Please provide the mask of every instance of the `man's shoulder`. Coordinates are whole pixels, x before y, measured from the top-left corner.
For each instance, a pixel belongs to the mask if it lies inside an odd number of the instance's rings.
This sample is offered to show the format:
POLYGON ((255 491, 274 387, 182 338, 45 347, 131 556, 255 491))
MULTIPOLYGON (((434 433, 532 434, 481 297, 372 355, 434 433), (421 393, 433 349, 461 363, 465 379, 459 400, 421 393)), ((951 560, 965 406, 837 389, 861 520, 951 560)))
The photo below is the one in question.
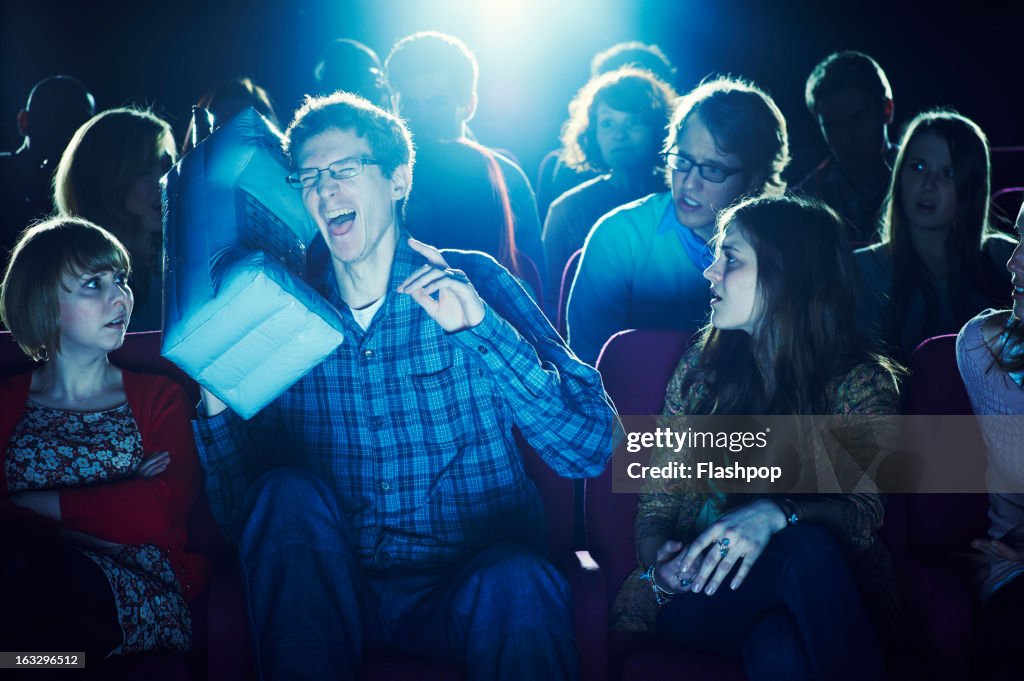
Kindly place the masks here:
POLYGON ((488 254, 480 251, 476 251, 453 249, 441 249, 440 251, 445 260, 451 268, 464 271, 471 281, 474 281, 474 277, 484 276, 490 278, 509 272, 495 258, 488 254))
POLYGON ((646 236, 654 234, 668 204, 671 200, 671 192, 661 192, 646 196, 619 206, 602 216, 595 225, 593 232, 601 231, 605 237, 615 234, 621 236, 631 233, 646 236))

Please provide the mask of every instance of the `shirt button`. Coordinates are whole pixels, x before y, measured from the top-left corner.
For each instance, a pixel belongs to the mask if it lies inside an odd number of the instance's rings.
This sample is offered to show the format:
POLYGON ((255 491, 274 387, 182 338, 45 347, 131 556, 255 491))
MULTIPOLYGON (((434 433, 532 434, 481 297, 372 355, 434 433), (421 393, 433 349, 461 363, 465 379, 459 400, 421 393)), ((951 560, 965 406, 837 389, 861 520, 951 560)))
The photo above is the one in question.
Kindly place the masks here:
POLYGON ((482 346, 478 346, 477 350, 482 354, 487 354, 488 350, 485 346, 481 345, 482 346))
POLYGON ((364 357, 367 359, 371 359, 374 355, 374 353, 372 349, 366 349, 364 352, 364 357))
POLYGON ((379 485, 380 490, 385 493, 389 492, 391 489, 391 485, 389 481, 382 481, 379 485))
POLYGON ((371 420, 371 425, 374 429, 378 429, 378 430, 382 428, 384 424, 383 418, 379 417, 373 417, 371 420))

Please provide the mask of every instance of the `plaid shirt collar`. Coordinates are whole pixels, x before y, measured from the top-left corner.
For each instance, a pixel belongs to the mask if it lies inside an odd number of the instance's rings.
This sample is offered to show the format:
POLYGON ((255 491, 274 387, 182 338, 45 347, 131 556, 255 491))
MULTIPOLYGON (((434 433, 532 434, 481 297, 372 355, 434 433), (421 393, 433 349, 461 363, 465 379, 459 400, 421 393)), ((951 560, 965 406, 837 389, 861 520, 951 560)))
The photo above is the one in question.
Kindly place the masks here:
MULTIPOLYGON (((408 317, 417 305, 410 296, 397 294, 395 289, 418 269, 427 263, 426 258, 411 248, 407 242, 411 235, 403 228, 398 228, 397 243, 391 266, 391 271, 383 304, 370 328, 381 318, 387 315, 392 314, 408 317)), ((310 284, 340 311, 350 332, 355 332, 361 337, 364 333, 355 321, 350 308, 341 297, 331 258, 328 254, 326 266, 320 271, 313 274, 310 284)))

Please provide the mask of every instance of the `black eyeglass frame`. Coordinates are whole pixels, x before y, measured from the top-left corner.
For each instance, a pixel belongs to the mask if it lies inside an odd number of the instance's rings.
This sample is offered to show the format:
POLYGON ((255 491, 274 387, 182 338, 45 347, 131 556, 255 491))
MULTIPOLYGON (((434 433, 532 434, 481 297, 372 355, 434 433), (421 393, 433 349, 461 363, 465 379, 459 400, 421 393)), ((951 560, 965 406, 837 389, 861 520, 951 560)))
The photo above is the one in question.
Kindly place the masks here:
POLYGON ((379 165, 377 160, 366 157, 347 157, 336 161, 330 164, 325 168, 302 168, 291 173, 285 177, 286 182, 294 189, 302 189, 316 186, 324 172, 328 172, 333 179, 338 180, 348 179, 363 174, 367 165, 379 165), (358 161, 358 166, 349 167, 344 170, 335 168, 341 164, 350 164, 358 161), (305 181, 300 174, 316 170, 316 176, 310 175, 305 181))
POLYGON ((714 164, 698 163, 689 156, 675 152, 663 152, 660 156, 667 167, 675 172, 688 173, 692 168, 697 168, 700 177, 709 182, 717 184, 725 182, 729 177, 743 172, 745 168, 728 168, 714 164), (673 157, 681 162, 673 162, 673 157))

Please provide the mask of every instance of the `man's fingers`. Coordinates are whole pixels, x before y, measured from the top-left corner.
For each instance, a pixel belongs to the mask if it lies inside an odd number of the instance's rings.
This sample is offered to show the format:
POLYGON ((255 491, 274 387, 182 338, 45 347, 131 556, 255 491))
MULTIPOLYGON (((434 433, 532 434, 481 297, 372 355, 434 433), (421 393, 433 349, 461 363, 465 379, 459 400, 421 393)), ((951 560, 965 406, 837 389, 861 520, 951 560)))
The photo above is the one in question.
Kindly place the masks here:
POLYGON ((416 278, 429 271, 436 269, 434 265, 430 264, 427 264, 420 267, 404 280, 398 287, 398 292, 403 292, 405 288, 411 284, 416 278))
POLYGON ((467 280, 458 278, 458 274, 446 273, 443 276, 436 278, 422 287, 425 293, 431 294, 441 289, 448 289, 459 298, 459 293, 468 293, 470 290, 467 280))
POLYGON ((438 250, 431 246, 410 237, 408 243, 411 248, 422 255, 432 264, 443 269, 448 267, 446 262, 438 250))
POLYGON ((415 288, 408 291, 413 300, 423 308, 431 318, 436 319, 439 312, 440 304, 439 300, 435 300, 428 294, 419 288, 415 288))
POLYGON ((446 270, 430 267, 425 272, 413 276, 400 286, 399 292, 410 292, 415 289, 421 289, 433 282, 447 277, 446 270))

